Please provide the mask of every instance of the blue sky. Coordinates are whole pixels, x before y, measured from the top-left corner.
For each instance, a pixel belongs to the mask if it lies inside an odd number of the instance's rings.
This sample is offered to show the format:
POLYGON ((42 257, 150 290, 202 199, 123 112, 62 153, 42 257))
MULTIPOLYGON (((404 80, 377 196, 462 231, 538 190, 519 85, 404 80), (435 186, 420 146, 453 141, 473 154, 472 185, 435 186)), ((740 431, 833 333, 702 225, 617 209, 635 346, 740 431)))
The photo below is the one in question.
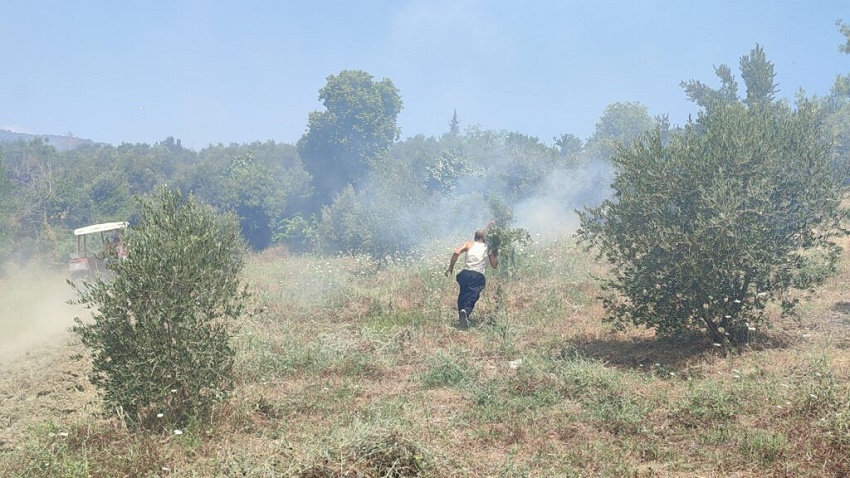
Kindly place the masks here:
POLYGON ((840 18, 850 23, 850 0, 765 1, 509 1, 505 0, 243 1, 32 1, 5 2, 0 17, 0 53, 4 66, 0 81, 0 129, 39 134, 67 134, 109 143, 156 143, 171 135, 196 151, 208 145, 272 140, 293 143, 305 132, 308 112, 321 109, 317 94, 327 76, 348 69, 362 69, 379 79, 390 78, 400 91, 405 106, 398 119, 403 138, 420 134, 435 136, 445 132, 455 108, 462 125, 530 134, 551 145, 553 137, 566 132, 587 139, 606 106, 615 102, 642 102, 654 114, 669 113, 672 123, 682 124, 695 109, 686 99, 678 83, 695 78, 717 86, 712 66, 727 63, 737 72, 738 59, 759 42, 775 66, 781 96, 791 97, 801 86, 809 94, 827 95, 836 75, 850 73, 850 56, 837 51, 843 39, 834 23, 840 18))

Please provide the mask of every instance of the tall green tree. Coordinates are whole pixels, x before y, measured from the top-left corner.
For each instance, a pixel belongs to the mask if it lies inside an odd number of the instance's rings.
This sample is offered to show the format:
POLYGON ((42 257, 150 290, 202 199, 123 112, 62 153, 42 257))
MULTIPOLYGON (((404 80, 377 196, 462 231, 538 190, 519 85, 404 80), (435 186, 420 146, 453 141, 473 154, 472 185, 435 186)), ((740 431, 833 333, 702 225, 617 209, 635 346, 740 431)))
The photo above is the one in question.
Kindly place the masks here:
POLYGON ((561 156, 568 157, 581 152, 583 147, 581 139, 574 135, 569 133, 566 133, 554 138, 555 146, 559 149, 561 156))
POLYGON ((309 176, 304 170, 293 146, 270 141, 265 143, 255 142, 250 144, 208 147, 198 153, 198 161, 183 171, 179 183, 182 190, 190 191, 222 212, 233 212, 239 217, 242 233, 252 248, 258 250, 270 246, 277 223, 292 213, 291 204, 300 201, 309 194, 309 176))
POLYGON ((312 175, 316 198, 320 204, 328 204, 346 184, 357 185, 367 174, 370 162, 380 155, 384 155, 389 147, 401 135, 396 119, 402 108, 402 101, 398 90, 388 78, 375 82, 370 74, 359 70, 345 70, 336 75, 328 76, 326 85, 319 91, 319 98, 325 107, 325 111, 316 111, 309 114, 307 131, 298 142, 298 151, 308 172, 312 175))
MULTIPOLYGON (((843 184, 849 178, 847 167, 836 163, 815 107, 794 108, 770 100, 769 81, 748 82, 758 90, 746 100, 720 105, 712 102, 681 134, 674 134, 666 145, 657 131, 628 146, 621 146, 611 160, 615 167, 614 197, 582 213, 580 236, 599 250, 612 266, 612 278, 604 284, 611 294, 604 302, 609 318, 620 324, 643 325, 664 333, 703 329, 717 343, 741 343, 748 339, 750 331, 766 321, 765 306, 773 301, 782 305, 784 312, 791 312, 797 302, 791 291, 816 286, 834 269, 839 253, 833 238, 840 234, 844 212, 840 206, 843 184)), ((754 78, 771 78, 772 67, 760 60, 762 71, 754 71, 754 78)))
POLYGON ((457 115, 456 108, 453 112, 452 118, 449 123, 449 128, 448 135, 452 137, 457 137, 461 134, 460 125, 460 121, 457 115))
POLYGON ((27 142, 20 141, 6 148, 6 161, 7 177, 15 194, 11 199, 14 204, 13 220, 16 225, 15 234, 20 242, 27 242, 25 248, 17 253, 19 259, 26 260, 33 256, 51 263, 59 260, 61 244, 60 229, 64 215, 60 194, 60 173, 62 169, 61 158, 55 147, 40 138, 27 142))
POLYGON ((646 106, 638 102, 628 102, 624 103, 618 102, 607 106, 596 126, 594 133, 587 141, 586 147, 595 157, 606 158, 613 154, 618 144, 627 144, 631 142, 653 128, 654 124, 646 106))

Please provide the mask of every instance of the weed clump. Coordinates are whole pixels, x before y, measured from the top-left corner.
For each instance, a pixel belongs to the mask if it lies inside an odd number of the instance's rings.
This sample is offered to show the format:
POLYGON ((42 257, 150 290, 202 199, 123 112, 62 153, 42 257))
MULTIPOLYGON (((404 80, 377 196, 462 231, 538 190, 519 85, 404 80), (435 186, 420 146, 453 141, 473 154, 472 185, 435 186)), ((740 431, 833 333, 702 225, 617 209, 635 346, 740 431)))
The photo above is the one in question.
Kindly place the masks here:
POLYGON ((320 462, 309 466, 296 475, 300 478, 358 478, 365 477, 404 478, 426 476, 430 472, 432 467, 424 449, 414 442, 409 440, 396 431, 386 433, 375 433, 368 435, 351 445, 339 460, 330 460, 326 457, 320 462), (337 465, 332 465, 330 461, 336 461, 337 465))
POLYGON ((354 446, 352 452, 356 461, 363 465, 369 476, 376 476, 392 478, 414 477, 421 476, 427 470, 427 464, 424 455, 424 450, 417 444, 405 438, 395 431, 385 435, 374 435, 366 437, 354 446))

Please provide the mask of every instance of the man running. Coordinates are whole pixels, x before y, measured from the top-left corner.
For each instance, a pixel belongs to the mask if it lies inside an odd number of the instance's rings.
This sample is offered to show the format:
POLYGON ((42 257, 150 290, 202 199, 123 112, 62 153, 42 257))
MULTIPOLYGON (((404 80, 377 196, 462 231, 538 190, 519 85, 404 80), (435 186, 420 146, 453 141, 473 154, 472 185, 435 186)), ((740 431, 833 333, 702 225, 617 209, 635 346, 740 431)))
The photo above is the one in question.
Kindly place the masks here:
POLYGON ((480 229, 474 232, 474 241, 466 242, 454 251, 445 274, 448 278, 453 272, 454 267, 460 255, 466 253, 463 270, 456 277, 460 290, 457 302, 459 321, 459 329, 467 330, 469 325, 468 319, 486 283, 484 274, 488 261, 492 268, 498 268, 498 251, 489 251, 485 240, 486 232, 480 229))

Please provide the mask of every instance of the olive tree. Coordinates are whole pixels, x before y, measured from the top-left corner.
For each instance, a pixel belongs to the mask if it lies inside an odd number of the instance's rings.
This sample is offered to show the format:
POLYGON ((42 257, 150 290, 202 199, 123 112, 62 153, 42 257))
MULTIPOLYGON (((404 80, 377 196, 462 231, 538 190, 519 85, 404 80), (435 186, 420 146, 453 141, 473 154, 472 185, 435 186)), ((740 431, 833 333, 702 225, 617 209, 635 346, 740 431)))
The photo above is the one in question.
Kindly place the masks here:
POLYGON ((822 281, 835 266, 839 249, 833 240, 841 231, 841 190, 848 173, 832 154, 814 110, 804 105, 795 110, 781 103, 736 101, 714 104, 666 144, 657 130, 630 145, 621 145, 611 159, 616 170, 612 197, 598 207, 580 212, 581 226, 579 236, 597 249, 613 267, 605 286, 611 294, 603 300, 610 319, 621 325, 628 323, 646 326, 663 334, 698 329, 705 330, 715 343, 743 343, 749 338, 749 332, 765 322, 765 306, 771 302, 782 304, 782 312, 791 312, 797 300, 793 290, 810 288, 822 281))
POLYGON ((91 320, 75 319, 73 330, 91 355, 93 372, 89 379, 104 392, 104 403, 110 411, 117 411, 134 427, 152 429, 182 425, 205 416, 215 402, 226 397, 232 386, 232 369, 235 352, 230 345, 232 320, 240 316, 246 296, 240 277, 245 246, 235 217, 219 215, 190 196, 184 200, 178 192, 161 187, 150 200, 140 200, 140 222, 128 231, 126 238, 127 258, 110 257, 110 280, 98 279, 78 289, 78 303, 92 310, 91 320))

